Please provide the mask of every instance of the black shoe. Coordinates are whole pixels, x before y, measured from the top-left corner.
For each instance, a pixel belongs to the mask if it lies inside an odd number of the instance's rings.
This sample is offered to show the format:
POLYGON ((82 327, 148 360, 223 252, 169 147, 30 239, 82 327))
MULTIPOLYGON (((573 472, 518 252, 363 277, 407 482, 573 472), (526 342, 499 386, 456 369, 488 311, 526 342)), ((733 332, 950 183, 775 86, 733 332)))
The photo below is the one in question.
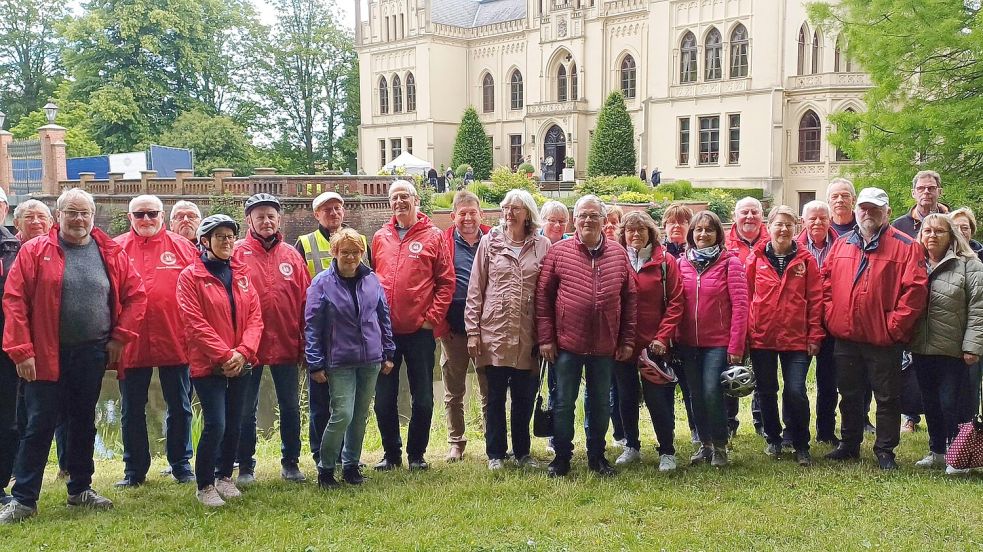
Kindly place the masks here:
POLYGON ((330 489, 335 489, 340 487, 340 483, 335 479, 333 470, 331 471, 319 471, 318 476, 318 484, 319 488, 327 490, 330 489))
POLYGON ((769 443, 764 450, 765 454, 777 460, 781 458, 783 446, 778 444, 769 443))
POLYGON ((297 462, 284 462, 281 466, 281 478, 287 481, 296 482, 306 482, 306 477, 300 470, 297 462))
POLYGON ((393 470, 402 466, 401 460, 393 461, 387 458, 384 458, 372 468, 377 471, 388 471, 393 470))
POLYGON ((819 443, 824 444, 835 447, 838 446, 839 442, 840 442, 838 438, 834 436, 824 436, 822 437, 817 437, 816 441, 819 443))
POLYGON ((784 439, 783 437, 782 446, 785 449, 793 449, 794 447, 793 443, 791 439, 784 439))
POLYGON ((602 456, 595 459, 590 459, 588 462, 588 468, 594 472, 601 476, 607 477, 615 475, 615 471, 605 457, 602 456))
POLYGON ((194 482, 196 481, 195 473, 189 472, 188 473, 182 474, 174 477, 177 483, 182 484, 194 482))
POLYGON ((896 462, 894 454, 885 452, 883 453, 877 453, 876 455, 879 466, 881 470, 898 470, 898 465, 896 462))
POLYGON ((555 458, 549 465, 547 469, 547 474, 549 478, 553 478, 566 476, 570 470, 570 464, 569 460, 557 458, 555 458))
POLYGON ((364 483, 365 479, 357 465, 356 466, 343 468, 342 475, 342 479, 347 483, 353 485, 360 485, 364 483))
POLYGON ((865 425, 864 429, 864 433, 871 434, 876 434, 876 427, 868 421, 865 425))
POLYGON ((144 481, 129 477, 124 477, 123 479, 115 483, 114 486, 116 488, 135 488, 140 486, 144 484, 144 481))
POLYGON ((796 460, 800 466, 805 467, 811 466, 812 462, 811 456, 809 451, 804 450, 800 450, 795 452, 796 460))
POLYGON ((409 470, 414 471, 421 471, 428 470, 430 466, 423 458, 409 460, 409 470))
POLYGON ((851 447, 841 442, 836 449, 825 455, 825 458, 831 460, 836 460, 840 461, 854 459, 858 459, 860 455, 858 447, 851 447))
MULTIPOLYGON (((6 494, 0 494, 0 506, 6 505, 12 501, 13 497, 9 495, 6 494)), ((0 491, 0 493, 2 493, 2 491, 0 491)))

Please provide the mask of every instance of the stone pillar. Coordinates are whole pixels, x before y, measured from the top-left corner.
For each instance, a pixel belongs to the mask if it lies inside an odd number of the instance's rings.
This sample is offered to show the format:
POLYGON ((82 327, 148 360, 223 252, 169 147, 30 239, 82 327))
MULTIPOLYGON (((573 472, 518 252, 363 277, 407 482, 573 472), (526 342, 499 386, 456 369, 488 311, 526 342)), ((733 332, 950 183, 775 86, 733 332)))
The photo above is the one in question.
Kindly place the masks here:
POLYGON ((149 184, 148 180, 156 177, 158 171, 152 170, 139 171, 141 175, 140 194, 149 194, 149 184))
POLYGON ((13 180, 12 159, 11 159, 8 147, 13 140, 13 136, 10 132, 0 129, 0 186, 9 196, 13 180))
POLYGON ((254 168, 254 175, 260 176, 269 175, 273 175, 277 174, 277 170, 274 168, 254 168))
POLYGON ((79 188, 85 190, 89 190, 89 183, 94 179, 95 173, 91 172, 79 172, 79 188))
POLYGON ((193 176, 193 170, 189 169, 175 169, 175 187, 174 194, 181 196, 185 194, 185 179, 193 176))
POLYGON ((213 181, 213 190, 215 194, 221 195, 224 191, 224 185, 223 181, 227 178, 233 177, 234 173, 233 169, 221 168, 217 168, 212 171, 213 181))
POLYGON ((123 179, 124 173, 120 172, 108 172, 109 188, 109 195, 115 195, 117 188, 117 182, 123 179))
POLYGON ((67 180, 66 146, 65 141, 66 129, 58 125, 48 124, 38 129, 41 146, 42 176, 42 193, 56 196, 60 194, 60 181, 67 180))

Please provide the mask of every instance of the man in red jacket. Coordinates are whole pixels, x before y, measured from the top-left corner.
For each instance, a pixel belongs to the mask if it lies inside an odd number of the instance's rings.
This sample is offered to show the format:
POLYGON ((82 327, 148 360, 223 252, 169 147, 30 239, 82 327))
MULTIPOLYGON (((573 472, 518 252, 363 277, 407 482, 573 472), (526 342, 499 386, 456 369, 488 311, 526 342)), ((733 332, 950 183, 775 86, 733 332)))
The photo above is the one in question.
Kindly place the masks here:
POLYGON ((164 228, 164 208, 160 199, 152 195, 140 195, 131 200, 127 216, 131 225, 130 231, 114 239, 123 249, 141 278, 148 297, 146 314, 137 331, 139 337, 125 349, 118 374, 121 399, 121 433, 123 445, 124 478, 115 485, 120 488, 143 485, 150 466, 151 458, 145 413, 153 368, 157 367, 163 397, 167 406, 166 423, 166 453, 172 476, 180 483, 195 481, 190 462, 193 452, 191 438, 192 412, 189 397, 191 386, 181 318, 176 300, 177 277, 184 268, 193 263, 198 254, 197 249, 185 238, 164 228))
POLYGON ((412 411, 408 430, 406 450, 411 470, 423 470, 429 467, 424 457, 429 441, 433 409, 433 373, 436 339, 442 337, 448 332, 446 317, 455 289, 454 269, 441 233, 424 214, 418 212, 419 200, 415 187, 407 180, 395 180, 389 188, 389 202, 394 214, 393 218, 373 236, 372 247, 376 272, 384 289, 390 309, 395 344, 394 371, 380 374, 377 381, 375 411, 385 453, 384 458, 375 466, 375 470, 390 470, 402 465, 402 441, 400 437, 397 405, 400 367, 405 359, 412 401, 412 411))
POLYGON ((894 452, 900 438, 901 353, 927 303, 927 278, 924 252, 921 245, 888 224, 890 209, 887 193, 877 188, 866 188, 858 195, 856 211, 857 229, 835 241, 822 268, 827 331, 836 339, 834 349, 842 422, 841 444, 826 457, 837 460, 858 458, 864 430, 864 396, 868 385, 872 388, 877 405, 876 438, 873 449, 882 470, 897 469, 894 452))
MULTIPOLYGON (((738 257, 743 266, 756 246, 769 240, 769 236, 766 225, 762 222, 764 217, 762 204, 758 199, 748 196, 736 201, 733 216, 733 223, 726 240, 726 249, 738 257)), ((727 410, 728 424, 731 436, 735 435, 739 426, 739 398, 726 396, 725 401, 727 410)), ((753 424, 758 435, 764 436, 761 414, 758 404, 758 394, 755 389, 751 404, 753 424)))
POLYGON ((18 374, 24 381, 24 407, 27 419, 14 467, 15 484, 12 489, 13 500, 0 511, 0 524, 15 523, 35 514, 50 446, 59 415, 67 427, 66 466, 68 470, 68 506, 98 509, 112 508, 112 502, 92 491, 91 482, 94 471, 95 410, 106 368, 118 369, 125 344, 134 341, 148 302, 141 279, 123 249, 99 229, 94 228, 95 205, 92 196, 79 188, 64 191, 57 201, 57 225, 47 237, 39 237, 23 245, 6 281, 3 304, 5 318, 3 348, 16 364, 18 374))
POLYGON ((573 449, 574 411, 582 374, 586 375, 587 399, 590 405, 587 444, 588 468, 600 475, 609 476, 615 472, 603 454, 610 412, 608 405, 612 371, 615 359, 623 362, 631 359, 635 343, 636 281, 627 252, 620 244, 606 240, 602 232, 602 222, 606 214, 604 205, 596 196, 586 195, 579 199, 574 208, 575 237, 555 243, 544 258, 535 296, 537 339, 543 358, 554 363, 557 383, 553 445, 556 455, 548 470, 549 477, 565 476, 569 471, 573 449))
POLYGON ((271 194, 261 193, 249 197, 245 204, 245 217, 249 229, 246 237, 236 243, 232 261, 243 264, 259 298, 263 317, 264 331, 257 352, 258 362, 248 377, 237 457, 239 464, 238 485, 247 485, 255 481, 256 415, 264 366, 269 365, 279 406, 281 447, 281 477, 286 481, 303 482, 306 478, 299 468, 300 450, 299 365, 304 355, 304 307, 310 279, 304 259, 293 247, 285 242, 280 231, 281 202, 271 194))

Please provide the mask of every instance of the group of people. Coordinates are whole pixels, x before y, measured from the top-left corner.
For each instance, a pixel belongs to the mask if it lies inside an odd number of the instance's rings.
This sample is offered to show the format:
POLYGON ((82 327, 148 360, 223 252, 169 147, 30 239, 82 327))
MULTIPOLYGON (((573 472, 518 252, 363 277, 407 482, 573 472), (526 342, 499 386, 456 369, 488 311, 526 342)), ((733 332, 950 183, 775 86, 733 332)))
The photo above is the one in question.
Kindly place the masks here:
POLYGON ((639 402, 645 401, 658 443, 659 471, 675 471, 675 379, 680 385, 695 448, 690 463, 726 467, 739 404, 723 392, 721 373, 749 361, 757 381, 752 409, 768 455, 779 459, 789 448, 799 465, 810 466, 811 418, 805 375, 816 356, 816 438, 834 447, 827 459, 858 458, 871 399, 877 402, 874 453, 882 469, 896 469, 905 372, 915 373, 930 437, 930 453, 917 465, 945 467, 944 454, 958 428, 979 409, 980 356, 983 352, 983 273, 974 215, 968 208, 946 213, 939 174, 923 170, 912 181, 916 207, 890 225, 888 194, 838 178, 829 185, 827 201, 808 202, 800 213, 780 204, 765 217, 760 201, 749 197, 738 201, 729 233, 715 214, 674 204, 664 212, 661 229, 645 212, 624 212, 588 194, 574 205, 572 235, 568 207, 552 200, 539 208, 528 191, 511 190, 502 201, 500 222, 487 227, 478 197, 464 189, 453 197, 452 226, 441 232, 419 208, 417 189, 398 179, 388 189, 392 218, 369 239, 345 225, 344 198, 331 191, 314 198, 312 208, 319 227, 290 245, 283 241, 280 199, 257 193, 245 202, 245 237, 236 221, 222 214, 204 217, 191 202, 177 202, 165 229, 163 203, 155 196, 138 196, 129 203, 130 232, 113 239, 94 226, 95 202, 83 189, 67 189, 56 203, 57 226, 43 202, 23 202, 14 214, 17 237, 0 230, 4 317, 0 377, 0 523, 13 523, 35 515, 48 452, 57 433, 71 506, 107 509, 113 502, 92 490, 95 407, 105 369, 117 370, 122 400, 123 488, 143 485, 151 465, 145 413, 152 370, 156 366, 167 408, 166 451, 171 476, 180 483, 195 481, 200 503, 219 508, 255 480, 256 402, 264 368, 269 366, 279 404, 282 478, 302 482, 299 376, 306 366, 310 413, 309 440, 321 488, 346 484, 362 484, 361 448, 372 403, 385 453, 374 470, 397 470, 405 461, 397 406, 401 370, 405 369, 412 401, 404 453, 410 470, 425 470, 433 415, 435 353, 439 342, 450 462, 464 459, 467 443, 463 400, 470 365, 477 375, 488 469, 501 470, 510 457, 519 467, 538 467, 531 453, 530 422, 544 373, 554 416, 549 477, 566 476, 573 456, 574 410, 584 380, 587 466, 601 476, 616 473, 604 454, 609 423, 623 448, 616 465, 640 460, 639 402), (197 394, 204 424, 196 450, 191 449, 191 394, 197 394), (675 368, 675 378, 655 380, 645 370, 650 363, 675 368), (911 369, 901 370, 904 350, 913 356, 911 369), (836 405, 841 413, 840 436, 836 435, 836 405))

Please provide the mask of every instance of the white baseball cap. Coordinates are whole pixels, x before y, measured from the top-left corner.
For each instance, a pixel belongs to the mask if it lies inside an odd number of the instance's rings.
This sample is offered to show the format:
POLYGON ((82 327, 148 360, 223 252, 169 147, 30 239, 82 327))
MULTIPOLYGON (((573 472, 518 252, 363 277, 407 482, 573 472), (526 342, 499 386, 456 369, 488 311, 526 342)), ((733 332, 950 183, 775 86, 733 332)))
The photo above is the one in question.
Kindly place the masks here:
POLYGON ((869 187, 862 190, 857 197, 856 204, 859 205, 865 203, 873 204, 879 207, 884 207, 889 205, 889 198, 887 193, 882 189, 874 187, 869 187))
POLYGON ((325 192, 319 195, 313 200, 312 205, 312 209, 315 211, 323 204, 331 200, 336 200, 340 202, 344 206, 344 200, 342 196, 338 193, 329 191, 330 192, 325 192))

